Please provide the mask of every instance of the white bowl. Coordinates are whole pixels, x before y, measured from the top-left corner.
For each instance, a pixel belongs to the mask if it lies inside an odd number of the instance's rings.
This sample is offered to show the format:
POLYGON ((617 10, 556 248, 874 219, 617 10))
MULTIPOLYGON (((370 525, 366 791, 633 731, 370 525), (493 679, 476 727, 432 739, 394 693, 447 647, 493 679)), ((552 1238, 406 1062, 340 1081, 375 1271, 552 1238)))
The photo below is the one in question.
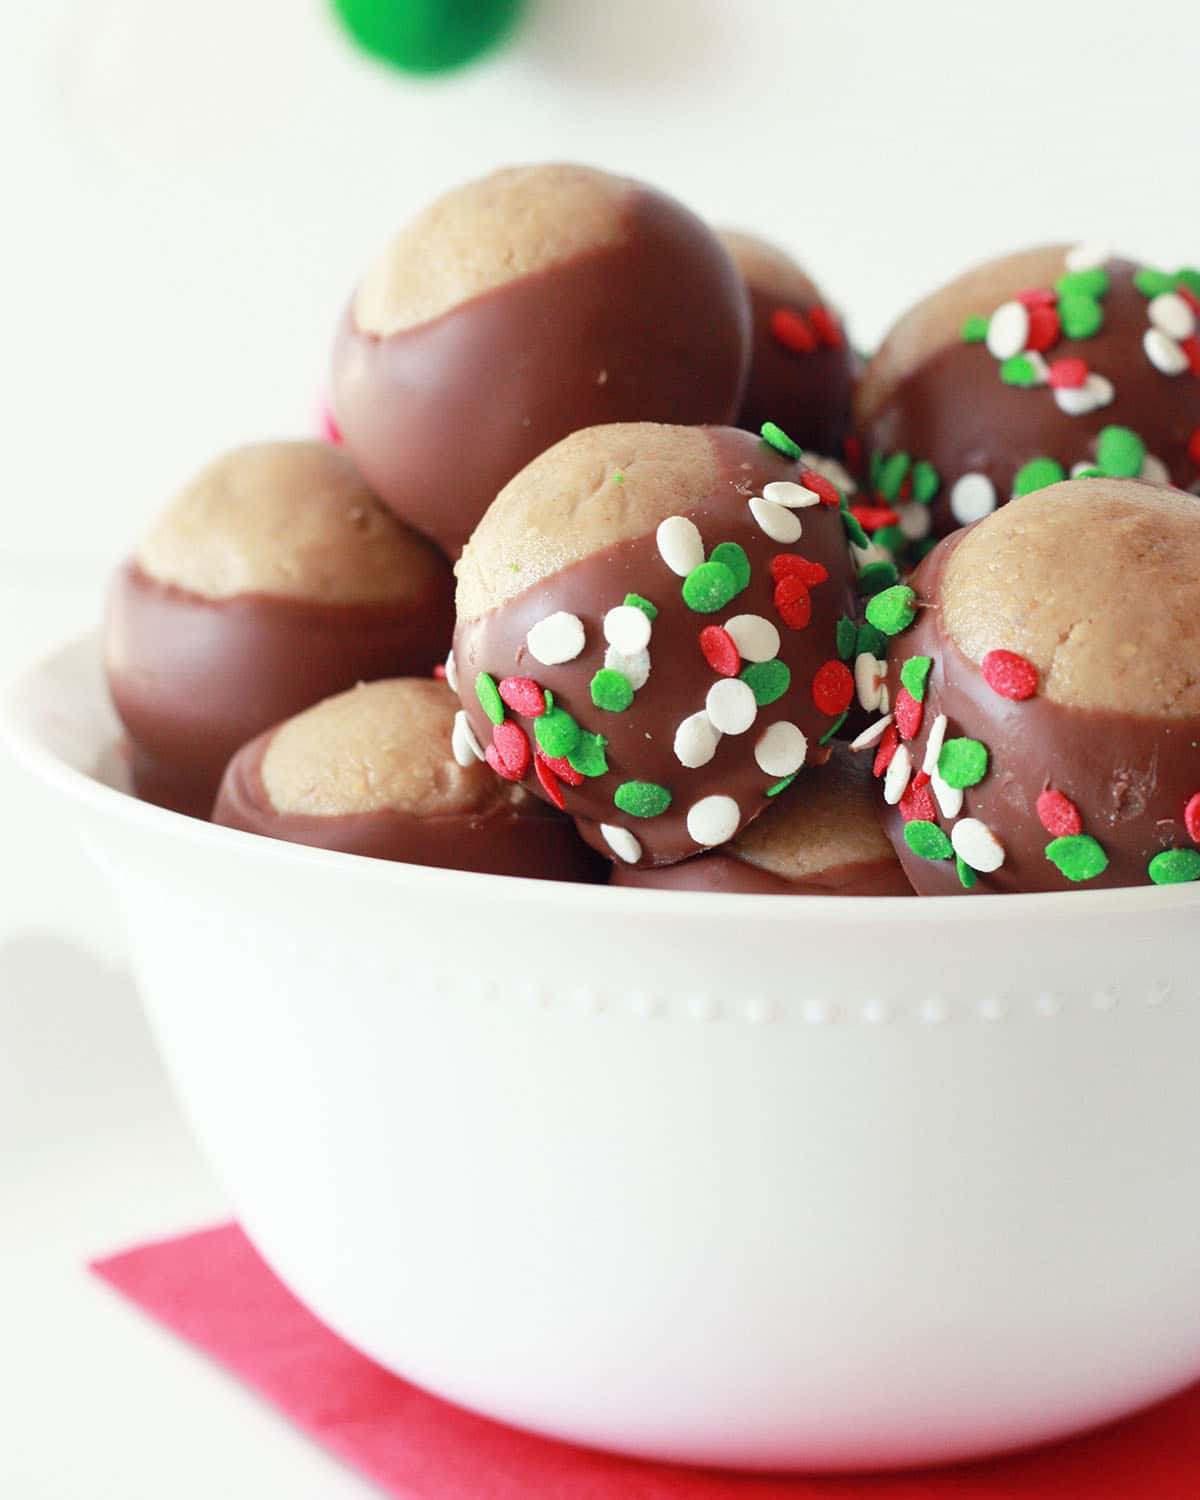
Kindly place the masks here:
POLYGON ((139 984, 181 1096, 250 1236, 283 1279, 334 1330, 391 1370, 472 1409, 547 1434, 640 1455, 740 1467, 824 1469, 899 1466, 977 1455, 1059 1436, 1132 1410, 1200 1376, 1200 887, 947 900, 719 896, 562 886, 377 862, 243 835, 143 805, 110 785, 116 732, 91 641, 67 646, 24 678, 7 703, 7 734, 20 759, 56 790, 124 907, 139 984))

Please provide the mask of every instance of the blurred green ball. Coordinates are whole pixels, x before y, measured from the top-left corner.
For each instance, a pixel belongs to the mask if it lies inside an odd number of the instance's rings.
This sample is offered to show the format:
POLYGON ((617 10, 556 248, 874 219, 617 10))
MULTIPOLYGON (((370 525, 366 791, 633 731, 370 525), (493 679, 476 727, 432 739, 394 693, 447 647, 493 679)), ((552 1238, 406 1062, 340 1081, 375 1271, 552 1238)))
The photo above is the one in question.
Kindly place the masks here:
POLYGON ((429 74, 452 70, 465 65, 499 43, 514 26, 525 0, 332 0, 336 12, 357 43, 369 53, 408 73, 429 74))

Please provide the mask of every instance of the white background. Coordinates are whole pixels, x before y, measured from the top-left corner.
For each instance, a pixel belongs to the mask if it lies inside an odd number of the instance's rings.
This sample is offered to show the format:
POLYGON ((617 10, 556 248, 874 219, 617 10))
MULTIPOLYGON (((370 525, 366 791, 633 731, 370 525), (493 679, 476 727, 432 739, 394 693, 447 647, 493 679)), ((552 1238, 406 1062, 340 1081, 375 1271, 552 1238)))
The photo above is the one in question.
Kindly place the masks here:
MULTIPOLYGON (((432 193, 505 161, 576 158, 650 179, 718 221, 760 230, 798 253, 847 312, 859 343, 872 343, 902 306, 972 259, 1039 240, 1091 236, 1170 267, 1200 258, 1200 29, 1193 4, 1167 0, 1139 11, 1107 2, 845 4, 843 0, 535 0, 523 30, 503 55, 449 82, 405 82, 343 47, 318 0, 9 0, 0 13, 0 138, 3 142, 4 456, 0 477, 0 677, 96 616, 107 571, 171 493, 209 455, 241 439, 309 432, 323 384, 329 332, 356 272, 387 235, 432 193)), ((221 1195, 191 1148, 141 1024, 105 893, 47 803, 0 760, 0 1494, 15 1500, 356 1496, 368 1492, 224 1379, 137 1320, 80 1272, 89 1253, 221 1216, 221 1195)))

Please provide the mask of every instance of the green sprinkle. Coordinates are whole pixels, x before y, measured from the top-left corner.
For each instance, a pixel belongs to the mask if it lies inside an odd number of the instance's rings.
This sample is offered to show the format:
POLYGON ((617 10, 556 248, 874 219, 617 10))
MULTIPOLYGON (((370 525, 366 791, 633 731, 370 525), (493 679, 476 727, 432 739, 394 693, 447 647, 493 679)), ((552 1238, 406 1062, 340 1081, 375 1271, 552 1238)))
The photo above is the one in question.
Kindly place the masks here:
POLYGON ((978 784, 987 773, 989 757, 987 749, 979 740, 964 737, 946 740, 939 755, 937 770, 950 787, 967 788, 978 784))
POLYGON ((738 591, 737 584, 733 572, 720 561, 709 561, 698 566, 689 573, 682 586, 682 593, 685 602, 692 611, 709 614, 720 610, 734 598, 738 591))
POLYGON ((933 663, 932 658, 921 655, 910 657, 903 665, 900 673, 902 685, 918 703, 924 701, 928 679, 933 663))
POLYGON ((937 824, 926 820, 913 820, 906 824, 904 830, 905 841, 912 852, 920 858, 935 861, 945 860, 952 856, 953 848, 950 839, 937 824))
POLYGON ((852 545, 863 550, 869 546, 869 539, 858 518, 853 515, 848 508, 841 509, 841 515, 847 536, 852 545))
POLYGON ((1006 384, 1021 388, 1032 388, 1040 384, 1040 376, 1033 362, 1024 353, 1003 360, 999 371, 1001 380, 1006 384))
POLYGON ((628 709, 634 700, 634 690, 628 678, 622 672, 608 668, 602 668, 595 673, 591 681, 590 687, 592 702, 596 707, 606 711, 620 713, 628 709))
POLYGON ((1109 289, 1109 277, 1107 272, 1101 265, 1084 270, 1065 273, 1057 278, 1055 286, 1060 298, 1072 295, 1082 295, 1095 299, 1104 297, 1109 289))
POLYGON ((927 460, 919 460, 914 466, 912 471, 913 489, 913 497, 919 504, 930 504, 941 488, 941 478, 935 466, 927 460))
POLYGON ((896 499, 910 470, 911 460, 908 453, 902 451, 890 455, 883 463, 877 488, 880 495, 890 503, 896 499))
POLYGON ((637 818, 652 818, 662 815, 671 805, 672 797, 669 789, 656 783, 643 781, 628 781, 620 785, 615 791, 613 800, 619 810, 637 818))
POLYGON ((625 476, 619 469, 614 471, 613 478, 613 482, 617 484, 623 484, 625 481, 625 476))
POLYGON ((1045 854, 1067 879, 1073 882, 1081 882, 1095 878, 1107 868, 1108 859, 1101 845, 1092 836, 1081 834, 1058 837, 1046 845, 1045 854))
POLYGON ((989 318, 976 314, 967 316, 962 325, 961 332, 962 340, 967 343, 982 343, 986 338, 989 325, 989 318))
POLYGON ((1183 287, 1191 291, 1193 295, 1200 297, 1200 269, 1185 267, 1177 272, 1175 278, 1176 288, 1183 287))
POLYGON ((888 636, 893 636, 907 629, 916 617, 915 592, 907 585, 895 585, 876 595, 866 605, 866 621, 888 636))
POLYGON ((903 552, 907 546, 907 539, 901 527, 894 525, 882 527, 874 533, 874 544, 896 554, 903 552))
POLYGON ((1146 445, 1138 435, 1127 427, 1113 425, 1104 428, 1099 435, 1097 450, 1098 465, 1110 477, 1132 478, 1140 474, 1146 455, 1146 445))
POLYGON ((1200 851, 1193 849, 1172 849, 1158 853, 1149 862, 1148 873, 1152 882, 1158 885, 1192 882, 1200 879, 1200 851))
POLYGON ((739 544, 731 542, 722 542, 713 548, 710 554, 709 561, 725 566, 734 577, 736 588, 739 593, 747 587, 751 579, 751 566, 745 549, 739 544))
POLYGON ((1098 467, 1088 467, 1077 470, 1071 477, 1075 479, 1105 477, 1105 471, 1098 467))
POLYGON ((546 755, 555 758, 571 754, 580 740, 581 730, 574 718, 563 709, 555 707, 534 720, 534 733, 539 745, 546 755))
POLYGON ((869 461, 869 476, 872 490, 878 491, 881 476, 886 457, 880 450, 872 450, 869 461))
POLYGON ((858 585, 861 593, 868 596, 876 594, 898 582, 900 572, 892 561, 876 561, 865 566, 858 575, 858 585))
POLYGON ((1048 487, 1065 479, 1066 472, 1062 465, 1051 457, 1041 457, 1028 462, 1017 471, 1013 484, 1014 498, 1048 487))
POLYGON ((1137 289, 1147 298, 1153 298, 1174 290, 1177 278, 1165 272, 1151 268, 1141 268, 1135 273, 1134 282, 1137 289))
POLYGON ((479 672, 475 682, 475 688, 478 700, 484 712, 494 725, 501 725, 505 719, 505 709, 495 681, 487 672, 479 672))
POLYGON ((791 679, 790 669, 781 659, 776 658, 767 661, 748 664, 740 674, 740 679, 751 687, 757 706, 762 707, 775 702, 787 692, 791 679))
POLYGON ((835 639, 837 654, 844 661, 850 660, 855 654, 856 643, 858 631, 854 621, 848 617, 844 616, 838 620, 835 629, 835 639))
POLYGON ((638 608, 643 611, 652 622, 656 619, 659 612, 657 608, 651 601, 636 593, 627 593, 623 601, 625 606, 638 608))
POLYGON ((1103 325, 1104 318, 1102 306, 1094 297, 1079 293, 1072 293, 1061 297, 1058 308, 1062 330, 1068 339, 1087 339, 1097 334, 1103 325))
POLYGON ((818 744, 822 746, 829 742, 836 734, 848 717, 848 710, 842 712, 829 726, 819 739, 818 744))
POLYGON ((978 878, 977 872, 960 856, 956 854, 956 868, 959 881, 962 887, 968 890, 973 889, 977 882, 978 878))
POLYGON ((777 782, 767 790, 765 795, 768 797, 773 797, 778 795, 788 788, 793 782, 799 773, 795 772, 777 782))
POLYGON ((868 653, 880 660, 886 660, 888 655, 887 637, 872 624, 865 623, 858 626, 856 637, 855 655, 868 653))
MULTIPOLYGON (((578 741, 572 749, 567 752, 567 759, 572 768, 580 774, 590 778, 598 777, 606 773, 608 769, 605 752, 606 740, 603 736, 584 731, 579 734, 578 741)), ((543 723, 541 718, 535 721, 535 735, 537 725, 543 723)))
POLYGON ((791 459, 798 460, 802 457, 802 449, 779 427, 775 423, 768 421, 761 426, 761 437, 766 444, 791 459))

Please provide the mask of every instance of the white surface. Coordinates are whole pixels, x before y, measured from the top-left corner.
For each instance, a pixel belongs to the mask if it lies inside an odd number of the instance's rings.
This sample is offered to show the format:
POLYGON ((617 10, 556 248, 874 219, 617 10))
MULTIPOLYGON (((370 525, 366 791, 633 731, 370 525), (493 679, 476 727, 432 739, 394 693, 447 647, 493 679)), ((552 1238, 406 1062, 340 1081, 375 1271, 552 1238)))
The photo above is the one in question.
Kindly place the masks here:
MULTIPOLYGON (((426 195, 502 160, 570 155, 654 178, 718 219, 764 229, 802 253, 869 342, 902 304, 971 258, 1033 239, 1095 234, 1169 263, 1197 256, 1193 193, 1198 133, 1190 89, 1200 41, 1186 0, 1166 0, 1139 26, 1118 5, 1043 5, 820 6, 789 0, 538 0, 518 45, 486 67, 445 84, 404 85, 336 44, 319 0, 45 0, 4 7, 0 83, 8 221, 0 252, 5 281, 6 450, 0 540, 0 677, 95 614, 105 572, 176 485, 216 450, 239 439, 304 430, 323 377, 327 333, 351 279, 378 242, 426 195)), ((119 961, 122 944, 103 888, 29 786, 0 761, 0 1061, 5 1081, 0 1156, 5 1272, 12 1242, 18 1274, 0 1276, 0 1395, 19 1438, 0 1441, 0 1492, 31 1500, 337 1496, 364 1493, 234 1389, 96 1290, 77 1271, 86 1256, 117 1242, 210 1216, 219 1202, 167 1099, 119 961)))
POLYGON ((91 637, 28 676, 10 710, 17 751, 75 817, 128 922, 134 968, 178 1090, 248 1232, 283 1278, 326 1323, 394 1370, 473 1409, 553 1435, 655 1457, 748 1467, 830 1468, 941 1462, 1046 1440, 1122 1414, 1200 1376, 1200 1007, 1200 887, 1144 888, 972 900, 708 896, 554 885, 366 860, 257 838, 163 812, 93 779, 117 740, 91 637), (867 954, 909 954, 910 964, 854 962, 867 954), (514 933, 537 935, 507 964, 514 933))

